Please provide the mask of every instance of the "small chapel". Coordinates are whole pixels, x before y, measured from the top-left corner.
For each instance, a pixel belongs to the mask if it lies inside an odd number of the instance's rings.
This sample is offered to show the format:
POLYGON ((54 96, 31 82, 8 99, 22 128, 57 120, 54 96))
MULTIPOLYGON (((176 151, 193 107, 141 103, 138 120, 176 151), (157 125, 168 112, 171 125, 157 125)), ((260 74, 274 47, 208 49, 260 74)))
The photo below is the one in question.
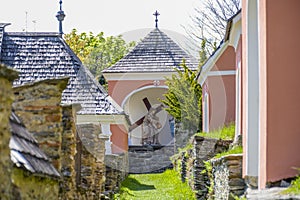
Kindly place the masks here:
POLYGON ((111 138, 113 145, 112 152, 121 152, 126 151, 128 146, 140 146, 144 145, 159 146, 166 146, 174 143, 174 120, 163 108, 163 104, 158 100, 164 98, 164 94, 169 89, 165 83, 166 77, 170 77, 178 72, 175 70, 184 70, 181 66, 184 59, 186 64, 191 70, 196 71, 198 66, 198 60, 187 53, 174 41, 158 27, 158 14, 157 10, 153 15, 155 16, 155 28, 151 31, 135 47, 135 48, 115 64, 109 68, 104 70, 103 73, 108 83, 108 93, 123 110, 128 117, 129 127, 127 129, 118 125, 111 125, 112 134, 111 138))

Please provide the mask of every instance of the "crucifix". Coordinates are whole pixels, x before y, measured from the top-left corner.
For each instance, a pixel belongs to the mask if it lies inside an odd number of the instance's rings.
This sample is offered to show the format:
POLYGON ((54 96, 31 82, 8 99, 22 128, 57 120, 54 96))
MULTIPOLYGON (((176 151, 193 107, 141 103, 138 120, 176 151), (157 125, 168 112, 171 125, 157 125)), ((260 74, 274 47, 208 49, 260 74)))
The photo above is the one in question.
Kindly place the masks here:
POLYGON ((158 28, 158 16, 161 14, 157 12, 159 11, 155 10, 157 11, 152 15, 154 15, 156 19, 155 20, 155 27, 158 28))
POLYGON ((143 131, 142 135, 142 139, 141 143, 144 144, 159 144, 157 130, 162 126, 159 121, 159 118, 155 115, 163 109, 163 105, 162 104, 155 108, 151 106, 151 105, 148 99, 145 97, 143 100, 144 103, 148 111, 148 113, 144 116, 142 117, 134 123, 129 127, 129 131, 131 131, 140 126, 141 124, 142 126, 142 131, 143 131), (149 140, 153 139, 152 140, 152 141, 149 140))

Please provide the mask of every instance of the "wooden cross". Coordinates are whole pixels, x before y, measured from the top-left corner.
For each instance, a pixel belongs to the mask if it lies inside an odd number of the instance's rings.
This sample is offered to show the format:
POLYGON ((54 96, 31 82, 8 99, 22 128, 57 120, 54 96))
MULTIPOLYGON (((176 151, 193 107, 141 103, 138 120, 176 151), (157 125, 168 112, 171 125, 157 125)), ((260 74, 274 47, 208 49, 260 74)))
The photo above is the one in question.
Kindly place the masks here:
MULTIPOLYGON (((133 130, 142 124, 145 118, 145 116, 144 116, 138 120, 129 127, 129 131, 132 131, 133 130)), ((146 96, 143 100, 144 103, 148 111, 149 111, 152 106, 151 105, 148 99, 147 98, 146 96)), ((164 106, 162 104, 160 105, 156 108, 155 109, 155 114, 159 112, 163 109, 164 106)))
POLYGON ((155 10, 157 11, 153 14, 156 18, 155 21, 156 24, 155 27, 158 28, 158 16, 161 14, 157 12, 159 11, 155 10))

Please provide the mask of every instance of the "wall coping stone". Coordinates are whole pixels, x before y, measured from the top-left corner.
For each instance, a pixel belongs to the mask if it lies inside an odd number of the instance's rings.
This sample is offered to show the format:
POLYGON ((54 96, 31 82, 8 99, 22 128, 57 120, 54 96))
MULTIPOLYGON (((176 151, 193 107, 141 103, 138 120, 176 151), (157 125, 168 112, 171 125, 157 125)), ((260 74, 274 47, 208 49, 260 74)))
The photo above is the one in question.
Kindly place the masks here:
POLYGON ((66 88, 69 81, 69 77, 61 77, 63 78, 48 79, 44 80, 40 80, 28 83, 23 84, 25 85, 17 86, 13 87, 16 92, 27 88, 31 88, 31 87, 39 85, 43 83, 50 84, 58 84, 59 88, 61 92, 62 93, 66 88))
POLYGON ((16 79, 18 78, 18 74, 20 74, 15 70, 14 69, 7 66, 3 64, 0 64, 0 77, 4 77, 5 78, 11 82, 12 82, 16 79))

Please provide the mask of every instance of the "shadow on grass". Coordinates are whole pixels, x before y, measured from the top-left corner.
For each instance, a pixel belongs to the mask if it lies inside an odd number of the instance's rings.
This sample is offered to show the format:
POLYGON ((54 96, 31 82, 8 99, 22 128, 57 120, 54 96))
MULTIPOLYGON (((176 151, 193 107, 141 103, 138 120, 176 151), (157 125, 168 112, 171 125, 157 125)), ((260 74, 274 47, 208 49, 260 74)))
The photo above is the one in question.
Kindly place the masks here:
POLYGON ((139 181, 133 178, 129 177, 123 182, 122 187, 125 187, 133 191, 148 190, 152 190, 157 189, 153 186, 155 185, 148 185, 140 183, 139 181))

